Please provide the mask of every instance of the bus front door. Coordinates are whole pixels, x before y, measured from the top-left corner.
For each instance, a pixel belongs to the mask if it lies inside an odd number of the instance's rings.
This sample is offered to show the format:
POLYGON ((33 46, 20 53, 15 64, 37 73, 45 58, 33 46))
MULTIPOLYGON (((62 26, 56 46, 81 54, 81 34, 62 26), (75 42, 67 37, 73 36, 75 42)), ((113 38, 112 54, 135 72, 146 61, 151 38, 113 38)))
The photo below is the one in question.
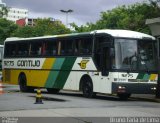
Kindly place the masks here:
POLYGON ((111 66, 110 61, 110 48, 108 47, 102 47, 101 50, 101 55, 100 59, 101 63, 100 61, 101 65, 102 76, 108 76, 110 67, 111 66))

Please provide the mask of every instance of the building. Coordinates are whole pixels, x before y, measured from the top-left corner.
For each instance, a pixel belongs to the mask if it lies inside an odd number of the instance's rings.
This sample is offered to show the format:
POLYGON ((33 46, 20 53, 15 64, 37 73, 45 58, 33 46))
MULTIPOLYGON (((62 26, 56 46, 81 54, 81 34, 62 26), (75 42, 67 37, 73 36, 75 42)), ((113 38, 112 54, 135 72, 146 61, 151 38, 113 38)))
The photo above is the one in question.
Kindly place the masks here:
POLYGON ((15 22, 20 19, 27 19, 28 17, 28 10, 24 9, 14 8, 9 7, 8 10, 8 15, 6 17, 7 20, 10 20, 15 22))
MULTIPOLYGON (((2 3, 2 0, 0 0, 0 8, 3 7, 7 7, 7 10, 8 8, 8 14, 4 16, 3 14, 3 18, 6 18, 7 20, 14 21, 17 25, 22 26, 27 26, 25 25, 31 26, 35 26, 36 22, 37 19, 29 18, 28 17, 29 11, 26 9, 14 8, 5 6, 7 5, 4 3, 2 3)), ((50 21, 53 22, 53 23, 59 25, 57 24, 61 24, 63 23, 59 20, 52 18, 50 18, 50 21)))
POLYGON ((150 27, 153 37, 154 36, 160 39, 160 17, 157 18, 149 19, 146 20, 146 24, 150 27))
POLYGON ((35 23, 37 19, 29 18, 28 17, 27 25, 30 26, 35 26, 35 23))
POLYGON ((2 0, 0 0, 0 7, 5 7, 7 5, 4 3, 2 3, 2 0))
POLYGON ((7 18, 5 19, 16 22, 17 20, 22 19, 27 19, 28 17, 28 10, 26 9, 14 8, 5 6, 7 5, 1 1, 3 0, 0 0, 0 8, 3 7, 7 7, 7 8, 8 10, 8 14, 7 15, 3 15, 3 18, 7 18))
POLYGON ((18 19, 20 20, 16 20, 16 24, 22 27, 25 26, 26 26, 26 19, 18 19))
POLYGON ((158 51, 158 83, 156 95, 157 98, 160 98, 160 17, 157 18, 149 19, 146 20, 146 23, 149 27, 151 29, 152 35, 156 37, 158 42, 158 49, 157 47, 158 51))
MULTIPOLYGON (((36 24, 37 19, 32 18, 28 18, 27 22, 26 20, 26 25, 31 26, 35 26, 36 24)), ((63 23, 60 21, 60 20, 52 18, 50 18, 50 22, 54 23, 55 25, 58 24, 56 25, 61 24, 63 23)))

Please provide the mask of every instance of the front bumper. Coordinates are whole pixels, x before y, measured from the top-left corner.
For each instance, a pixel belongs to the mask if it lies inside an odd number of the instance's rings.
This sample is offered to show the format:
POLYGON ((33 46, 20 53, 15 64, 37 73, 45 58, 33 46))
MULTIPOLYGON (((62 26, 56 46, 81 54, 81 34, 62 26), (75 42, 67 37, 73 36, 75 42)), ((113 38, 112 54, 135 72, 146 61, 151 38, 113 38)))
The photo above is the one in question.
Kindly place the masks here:
POLYGON ((126 93, 141 94, 155 94, 157 85, 156 83, 129 83, 123 82, 125 83, 121 82, 113 82, 112 85, 112 93, 126 93))

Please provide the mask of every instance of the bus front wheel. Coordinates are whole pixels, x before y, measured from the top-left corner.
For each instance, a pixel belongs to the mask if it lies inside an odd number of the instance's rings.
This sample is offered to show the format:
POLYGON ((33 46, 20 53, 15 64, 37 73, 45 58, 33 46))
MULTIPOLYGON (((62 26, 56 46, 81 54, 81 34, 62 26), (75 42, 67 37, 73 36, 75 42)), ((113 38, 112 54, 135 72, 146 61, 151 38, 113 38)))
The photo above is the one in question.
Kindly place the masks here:
POLYGON ((20 74, 19 79, 18 78, 20 90, 22 92, 33 92, 34 90, 34 88, 30 87, 27 86, 27 82, 25 74, 20 74))
POLYGON ((93 92, 93 86, 92 82, 90 78, 84 78, 82 79, 83 83, 82 86, 83 96, 87 98, 91 98, 97 94, 93 92))

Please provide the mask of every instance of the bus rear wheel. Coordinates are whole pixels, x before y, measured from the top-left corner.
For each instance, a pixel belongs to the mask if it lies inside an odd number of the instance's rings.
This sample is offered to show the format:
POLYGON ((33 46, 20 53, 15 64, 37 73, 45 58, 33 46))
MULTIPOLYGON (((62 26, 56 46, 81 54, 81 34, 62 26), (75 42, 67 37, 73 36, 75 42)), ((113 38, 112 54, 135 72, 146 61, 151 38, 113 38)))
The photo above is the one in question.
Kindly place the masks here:
POLYGON ((25 74, 20 74, 18 81, 19 81, 19 87, 21 92, 33 92, 34 90, 34 88, 30 87, 27 86, 27 82, 25 74))
POLYGON ((122 100, 126 100, 132 95, 129 93, 118 93, 117 96, 122 100))
POLYGON ((81 80, 83 81, 82 88, 83 96, 87 98, 91 98, 95 96, 97 94, 93 92, 93 86, 92 82, 90 78, 85 78, 81 80))
POLYGON ((47 88, 48 93, 55 94, 57 94, 60 90, 61 89, 51 88, 47 88))

